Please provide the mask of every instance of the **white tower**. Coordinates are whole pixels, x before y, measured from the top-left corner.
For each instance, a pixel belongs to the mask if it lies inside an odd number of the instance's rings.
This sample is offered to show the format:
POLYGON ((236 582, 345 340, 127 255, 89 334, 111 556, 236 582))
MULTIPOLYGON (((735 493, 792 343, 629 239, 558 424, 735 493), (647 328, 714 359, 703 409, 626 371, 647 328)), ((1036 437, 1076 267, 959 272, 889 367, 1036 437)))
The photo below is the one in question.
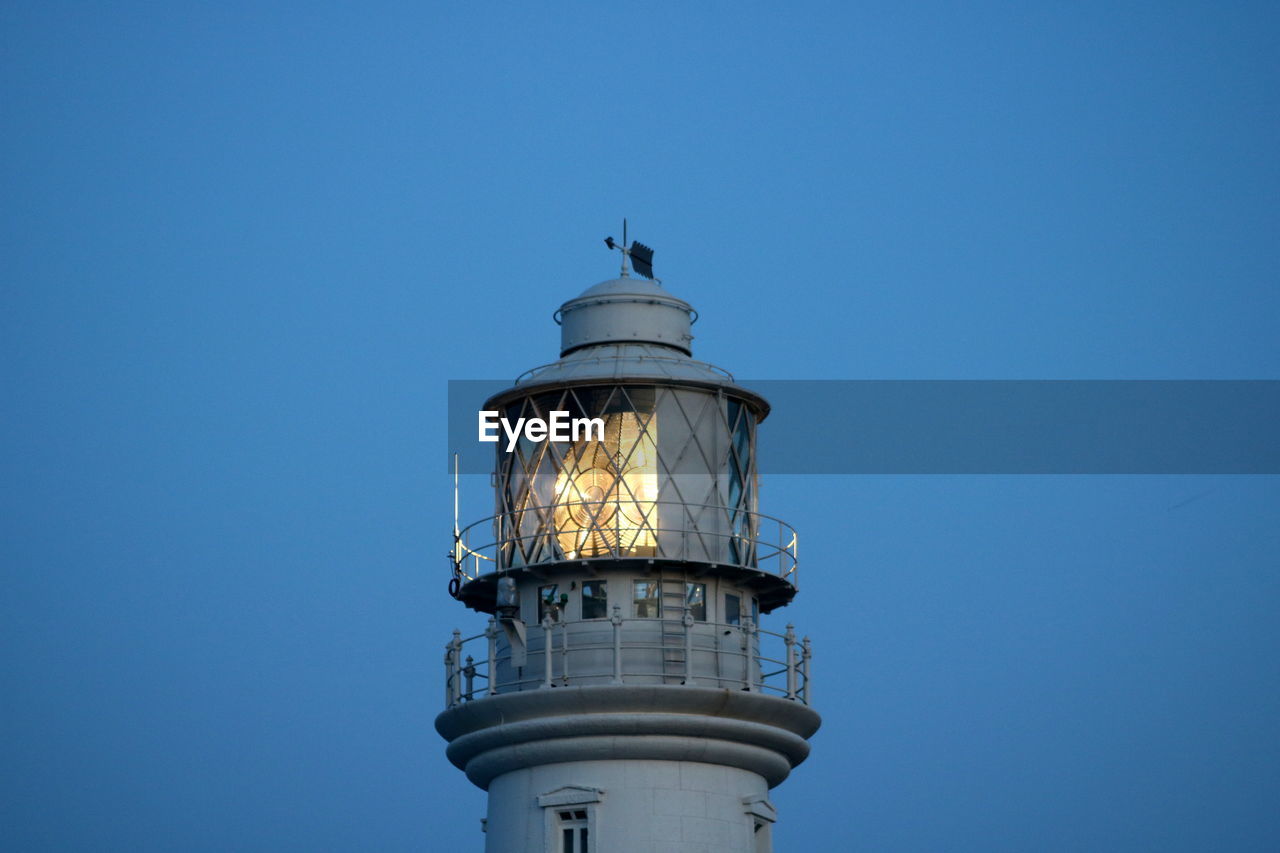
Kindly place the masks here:
POLYGON ((728 373, 691 357, 693 308, 651 281, 628 277, 624 260, 623 277, 593 286, 555 312, 562 329, 561 360, 526 373, 484 405, 510 420, 568 412, 572 418, 599 418, 604 429, 568 442, 521 440, 508 454, 505 439, 497 444, 496 515, 456 533, 454 555, 457 599, 492 617, 485 632, 464 640, 458 631, 446 648, 446 710, 435 720, 451 761, 489 795, 485 848, 488 853, 758 853, 771 850, 771 826, 777 816, 768 795, 806 755, 821 718, 809 706, 809 640, 762 629, 759 617, 788 604, 796 593, 796 536, 787 524, 757 512, 756 426, 770 411, 765 399, 737 385, 728 373))

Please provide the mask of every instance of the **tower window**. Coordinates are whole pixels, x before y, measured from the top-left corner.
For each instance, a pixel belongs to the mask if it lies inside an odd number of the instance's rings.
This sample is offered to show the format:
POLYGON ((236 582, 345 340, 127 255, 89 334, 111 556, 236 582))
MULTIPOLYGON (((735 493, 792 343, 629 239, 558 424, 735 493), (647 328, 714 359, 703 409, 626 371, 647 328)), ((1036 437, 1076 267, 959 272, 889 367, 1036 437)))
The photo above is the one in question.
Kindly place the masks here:
POLYGON ((560 853, 589 853, 588 819, 586 810, 563 810, 558 812, 562 845, 560 853))
POLYGON ((741 601, 740 596, 733 594, 725 594, 725 609, 724 618, 726 624, 736 626, 741 624, 741 601))
POLYGON ((706 608, 706 583, 686 583, 686 594, 685 601, 687 611, 695 621, 706 621, 707 617, 706 608))
POLYGON ((660 586, 658 582, 649 580, 636 580, 634 584, 634 615, 638 618, 661 618, 661 609, 660 586))
POLYGON ((553 613, 553 605, 557 602, 558 584, 551 584, 538 587, 538 623, 540 624, 548 613, 553 613))
MULTIPOLYGON (((538 805, 543 808, 546 831, 544 853, 589 853, 592 849, 592 839, 599 839, 598 824, 598 809, 604 795, 604 790, 584 786, 568 785, 541 795, 537 798, 538 805)), ((599 847, 600 842, 596 840, 594 844, 599 847)))
POLYGON ((607 605, 606 582, 602 580, 592 580, 582 582, 581 619, 598 619, 607 617, 607 605))

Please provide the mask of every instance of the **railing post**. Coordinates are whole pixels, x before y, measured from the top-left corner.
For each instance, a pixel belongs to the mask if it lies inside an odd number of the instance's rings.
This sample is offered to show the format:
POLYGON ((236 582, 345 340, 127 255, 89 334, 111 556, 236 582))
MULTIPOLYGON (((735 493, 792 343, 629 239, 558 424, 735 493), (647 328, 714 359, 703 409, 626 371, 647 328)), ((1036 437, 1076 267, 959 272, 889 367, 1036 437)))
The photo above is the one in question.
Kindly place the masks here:
POLYGON ((622 684, 622 642, 621 627, 623 622, 620 605, 614 604, 610 621, 613 627, 613 684, 622 684))
POLYGON ((450 651, 449 655, 451 667, 449 707, 457 705, 461 699, 461 675, 460 670, 462 641, 460 629, 454 629, 452 639, 450 643, 450 651))
POLYGON ((802 664, 803 686, 802 696, 805 704, 812 704, 810 677, 810 670, 811 648, 809 636, 805 636, 802 642, 802 664))
POLYGON ((693 681, 692 659, 693 655, 693 635, 692 628, 694 624, 694 620, 691 613, 686 611, 683 616, 682 621, 684 629, 684 647, 685 665, 684 684, 691 685, 693 681))
POLYGON ((543 687, 548 688, 552 687, 553 673, 552 653, 553 649, 552 628, 552 623, 550 615, 546 614, 542 621, 542 626, 544 630, 544 658, 545 670, 543 687))
POLYGON ((466 659, 466 664, 462 671, 465 677, 465 691, 464 696, 466 701, 470 701, 473 699, 474 681, 476 670, 473 657, 469 654, 466 659))
POLYGON ((452 696, 452 684, 454 676, 452 662, 453 664, 453 646, 451 642, 445 644, 445 649, 444 662, 445 668, 444 691, 444 705, 447 709, 453 707, 452 696))
POLYGON ((743 653, 746 687, 746 692, 757 692, 758 688, 757 670, 759 664, 755 652, 756 644, 753 638, 756 631, 755 623, 748 617, 741 619, 742 623, 744 649, 743 653))
POLYGON ((497 650, 497 636, 498 632, 496 620, 490 617, 486 631, 488 642, 488 650, 486 696, 496 695, 497 668, 496 664, 497 650))
POLYGON ((569 659, 568 657, 569 649, 568 622, 567 619, 561 622, 562 640, 562 681, 565 687, 569 685, 569 659))
POLYGON ((793 700, 796 698, 796 653, 795 649, 796 641, 793 624, 788 623, 784 637, 786 648, 786 698, 793 700))
POLYGON ((793 587, 798 588, 798 533, 792 530, 791 552, 792 566, 790 572, 788 573, 793 587))

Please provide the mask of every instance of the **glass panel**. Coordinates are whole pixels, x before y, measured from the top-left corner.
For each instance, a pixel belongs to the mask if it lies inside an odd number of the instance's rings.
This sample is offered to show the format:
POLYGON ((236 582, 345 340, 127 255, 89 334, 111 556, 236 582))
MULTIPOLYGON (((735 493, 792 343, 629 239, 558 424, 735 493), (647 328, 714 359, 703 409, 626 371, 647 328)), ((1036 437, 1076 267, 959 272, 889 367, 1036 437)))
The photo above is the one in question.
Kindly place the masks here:
POLYGON ((584 581, 582 585, 581 618, 586 619, 607 618, 607 605, 606 582, 601 580, 584 581))
POLYGON ((588 828, 584 826, 580 828, 580 840, 579 853, 588 853, 589 848, 588 845, 588 828))
POLYGON ((686 583, 686 608, 695 621, 706 621, 706 583, 686 583))
POLYGON ((575 853, 573 846, 573 831, 569 828, 565 828, 563 831, 563 853, 575 853))
POLYGON ((740 610, 741 606, 740 596, 732 594, 725 594, 725 622, 729 625, 739 625, 741 616, 740 610))
POLYGON ((643 580, 634 582, 634 615, 638 618, 661 618, 661 604, 659 583, 655 581, 643 580))
POLYGON ((656 544, 654 529, 657 525, 657 425, 651 389, 618 389, 594 395, 587 414, 603 420, 603 430, 583 429, 568 451, 555 481, 554 522, 558 546, 568 559, 603 556, 654 556, 656 544))
POLYGON ((752 621, 758 628, 760 619, 758 600, 754 596, 751 600, 751 607, 752 621))

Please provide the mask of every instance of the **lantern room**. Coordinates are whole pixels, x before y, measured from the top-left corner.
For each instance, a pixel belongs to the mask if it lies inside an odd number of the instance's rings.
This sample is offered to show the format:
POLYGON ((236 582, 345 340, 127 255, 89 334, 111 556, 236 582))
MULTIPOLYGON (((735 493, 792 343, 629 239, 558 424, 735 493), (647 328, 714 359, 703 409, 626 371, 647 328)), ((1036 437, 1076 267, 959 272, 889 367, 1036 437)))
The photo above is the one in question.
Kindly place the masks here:
POLYGON ((735 384, 731 374, 689 356, 694 309, 652 282, 623 278, 599 284, 564 304, 555 316, 562 330, 562 359, 520 376, 512 387, 483 404, 512 424, 522 419, 596 419, 603 429, 587 430, 572 441, 534 441, 522 434, 510 448, 500 442, 495 455, 495 515, 460 532, 455 558, 461 574, 459 598, 476 610, 495 612, 497 576, 546 577, 628 567, 639 571, 685 569, 698 577, 715 576, 745 587, 762 613, 788 603, 796 592, 795 534, 786 524, 757 512, 756 428, 770 411, 765 399, 735 384))

